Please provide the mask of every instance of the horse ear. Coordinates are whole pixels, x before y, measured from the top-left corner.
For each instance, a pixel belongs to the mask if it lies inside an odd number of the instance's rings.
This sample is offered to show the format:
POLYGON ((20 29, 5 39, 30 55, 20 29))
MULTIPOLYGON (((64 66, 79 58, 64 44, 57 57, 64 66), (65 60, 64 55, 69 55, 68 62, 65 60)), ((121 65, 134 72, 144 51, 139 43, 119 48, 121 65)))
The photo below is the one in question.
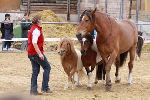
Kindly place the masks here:
POLYGON ((96 13, 97 8, 96 8, 92 11, 92 15, 94 15, 95 11, 96 13))

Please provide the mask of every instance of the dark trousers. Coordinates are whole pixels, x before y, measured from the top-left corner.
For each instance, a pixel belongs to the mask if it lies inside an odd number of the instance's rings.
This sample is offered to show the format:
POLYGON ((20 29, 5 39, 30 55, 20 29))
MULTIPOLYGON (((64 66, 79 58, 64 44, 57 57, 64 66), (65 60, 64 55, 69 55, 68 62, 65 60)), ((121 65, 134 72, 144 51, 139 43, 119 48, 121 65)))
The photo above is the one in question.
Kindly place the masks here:
POLYGON ((48 61, 47 60, 47 59, 44 55, 44 60, 41 60, 38 55, 33 55, 35 56, 28 56, 29 60, 30 59, 32 66, 32 71, 31 84, 31 88, 30 92, 37 92, 37 86, 38 88, 37 83, 37 78, 40 71, 40 67, 41 65, 44 71, 43 74, 42 88, 42 91, 47 91, 48 88, 49 90, 49 85, 48 84, 49 80, 49 76, 51 68, 51 67, 48 61))
POLYGON ((4 41, 3 44, 3 48, 5 48, 9 49, 11 46, 11 41, 4 41))

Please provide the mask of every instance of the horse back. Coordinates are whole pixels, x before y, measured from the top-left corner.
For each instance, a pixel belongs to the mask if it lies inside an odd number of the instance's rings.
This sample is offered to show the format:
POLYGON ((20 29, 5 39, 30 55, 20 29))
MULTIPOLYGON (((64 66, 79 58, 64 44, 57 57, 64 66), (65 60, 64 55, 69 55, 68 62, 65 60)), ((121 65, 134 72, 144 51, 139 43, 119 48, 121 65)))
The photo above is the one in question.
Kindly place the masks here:
POLYGON ((128 50, 133 46, 135 46, 138 40, 138 33, 136 25, 131 21, 129 20, 124 20, 120 22, 119 25, 119 34, 118 32, 119 36, 119 42, 120 52, 124 52, 128 50))

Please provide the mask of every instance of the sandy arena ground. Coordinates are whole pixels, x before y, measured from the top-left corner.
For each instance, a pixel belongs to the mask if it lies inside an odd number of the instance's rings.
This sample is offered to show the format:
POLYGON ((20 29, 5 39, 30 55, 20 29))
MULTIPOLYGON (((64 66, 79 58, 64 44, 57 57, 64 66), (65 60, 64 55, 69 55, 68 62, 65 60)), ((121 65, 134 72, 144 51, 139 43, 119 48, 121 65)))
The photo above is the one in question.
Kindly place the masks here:
MULTIPOLYGON (((97 84, 93 86, 93 90, 87 90, 86 86, 87 82, 87 78, 86 77, 82 79, 81 84, 82 82, 82 86, 79 88, 77 87, 73 90, 70 89, 65 91, 63 88, 67 78, 63 71, 62 67, 60 63, 59 55, 55 53, 45 53, 49 61, 50 62, 56 66, 51 66, 52 68, 50 76, 50 84, 53 91, 54 92, 48 95, 39 96, 37 97, 41 100, 150 100, 150 53, 144 53, 142 56, 140 61, 135 61, 135 65, 133 71, 133 83, 131 86, 127 85, 127 81, 128 71, 127 63, 120 69, 121 77, 121 82, 120 84, 116 84, 114 83, 115 75, 114 76, 115 71, 115 67, 113 65, 111 72, 111 76, 113 85, 112 92, 105 92, 105 86, 100 80, 98 84, 97 84)), ((29 94, 30 86, 31 69, 31 65, 26 53, 24 52, 22 53, 0 53, 0 95, 13 93, 18 93, 29 94)), ((42 78, 42 74, 43 70, 41 69, 38 82, 39 86, 39 91, 41 87, 42 78)), ((93 79, 94 81, 94 77, 93 75, 93 79)))

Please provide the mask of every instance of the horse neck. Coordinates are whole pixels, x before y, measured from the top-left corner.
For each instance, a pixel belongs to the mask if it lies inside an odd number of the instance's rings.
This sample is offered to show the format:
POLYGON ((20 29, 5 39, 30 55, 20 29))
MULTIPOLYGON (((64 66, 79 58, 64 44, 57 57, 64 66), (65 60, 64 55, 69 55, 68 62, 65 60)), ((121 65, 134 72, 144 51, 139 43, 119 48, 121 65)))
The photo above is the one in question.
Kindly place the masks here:
POLYGON ((98 52, 98 47, 97 49, 96 41, 93 41, 93 43, 91 47, 92 49, 93 50, 97 52, 98 52))
POLYGON ((111 26, 112 28, 111 24, 111 20, 112 21, 110 17, 106 14, 100 12, 96 12, 98 13, 95 13, 95 28, 97 32, 97 35, 101 37, 101 41, 102 39, 106 39, 111 32, 111 26))

